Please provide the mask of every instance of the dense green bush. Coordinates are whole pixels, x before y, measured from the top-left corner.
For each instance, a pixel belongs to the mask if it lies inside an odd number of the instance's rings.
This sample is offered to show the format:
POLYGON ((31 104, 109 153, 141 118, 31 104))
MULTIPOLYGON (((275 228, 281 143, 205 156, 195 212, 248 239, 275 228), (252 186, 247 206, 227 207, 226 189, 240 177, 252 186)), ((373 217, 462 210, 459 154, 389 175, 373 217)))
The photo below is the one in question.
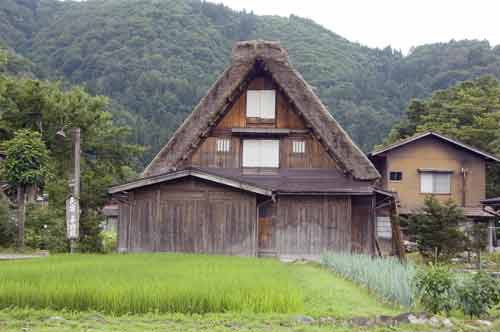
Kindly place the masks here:
POLYGON ((9 208, 8 203, 1 195, 0 197, 0 247, 9 247, 13 245, 15 241, 16 228, 14 219, 9 208))
POLYGON ((25 245, 34 249, 48 250, 52 252, 67 252, 68 247, 65 230, 65 214, 64 210, 42 206, 37 204, 29 205, 26 222, 25 241, 25 245))
POLYGON ((361 254, 337 253, 332 252, 322 256, 322 264, 333 270, 344 277, 365 286, 376 294, 389 301, 397 303, 404 306, 410 307, 416 304, 416 290, 414 282, 416 271, 415 267, 410 264, 403 264, 394 258, 374 258, 370 256, 361 254))
POLYGON ((447 267, 438 265, 431 265, 426 269, 420 270, 416 277, 416 283, 419 293, 421 302, 427 310, 429 310, 434 313, 444 312, 449 313, 454 308, 455 304, 456 295, 454 287, 454 281, 453 274, 447 267))
POLYGON ((101 231, 100 236, 102 244, 102 252, 105 253, 111 253, 116 252, 117 246, 117 236, 116 232, 108 231, 101 231))
POLYGON ((461 308, 466 315, 474 316, 478 317, 484 314, 489 310, 500 304, 500 286, 497 280, 485 272, 480 272, 476 274, 466 276, 457 286, 457 291, 459 303, 461 308))

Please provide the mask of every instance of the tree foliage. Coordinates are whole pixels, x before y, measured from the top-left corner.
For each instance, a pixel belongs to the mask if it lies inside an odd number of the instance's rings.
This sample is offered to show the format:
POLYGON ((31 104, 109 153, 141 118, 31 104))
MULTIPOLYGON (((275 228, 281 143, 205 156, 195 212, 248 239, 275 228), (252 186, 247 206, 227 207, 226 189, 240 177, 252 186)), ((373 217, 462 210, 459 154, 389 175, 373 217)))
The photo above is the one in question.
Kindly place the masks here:
MULTIPOLYGON (((435 92, 430 98, 421 100, 413 99, 407 108, 405 118, 392 129, 385 143, 392 143, 398 140, 403 139, 424 131, 433 131, 461 141, 465 143, 493 154, 500 154, 500 105, 500 81, 491 76, 484 76, 477 79, 460 83, 448 89, 435 92)), ((487 195, 500 195, 500 167, 493 165, 488 165, 487 195)))
MULTIPOLYGON (((99 245, 98 212, 107 199, 107 188, 114 183, 124 181, 137 166, 137 159, 142 150, 139 146, 126 143, 129 132, 128 128, 116 124, 113 120, 107 98, 99 96, 91 96, 81 87, 65 87, 60 83, 3 75, 0 80, 0 139, 20 143, 7 149, 6 172, 7 178, 16 183, 26 181, 16 173, 32 165, 36 157, 41 156, 45 158, 44 154, 38 153, 33 156, 34 143, 27 143, 24 137, 11 140, 16 134, 29 132, 37 138, 37 147, 41 144, 47 147, 52 160, 54 177, 45 184, 45 190, 49 195, 49 201, 55 214, 63 217, 64 203, 69 192, 68 180, 72 172, 72 128, 80 127, 82 140, 81 149, 82 153, 81 162, 82 181, 80 200, 82 214, 81 219, 82 241, 86 250, 97 250, 99 245), (62 129, 68 134, 66 140, 56 133, 62 129), (15 163, 8 160, 17 160, 15 163)), ((33 172, 27 174, 29 180, 41 185, 41 174, 33 172)))
POLYGON ((11 185, 15 187, 20 186, 42 186, 50 174, 49 167, 50 160, 48 151, 39 133, 25 129, 20 129, 14 133, 14 137, 3 144, 6 152, 6 157, 2 164, 2 174, 11 185))
POLYGON ((394 123, 399 120, 411 98, 428 97, 432 91, 446 88, 458 82, 478 77, 487 73, 500 77, 500 49, 491 47, 486 41, 454 41, 417 47, 407 57, 392 48, 373 49, 351 42, 313 22, 293 15, 289 17, 261 16, 246 12, 236 12, 222 5, 196 0, 109 0, 80 2, 48 0, 2 0, 0 4, 0 40, 52 76, 65 79, 73 84, 84 84, 90 93, 110 96, 117 121, 133 128, 132 142, 151 147, 140 162, 147 163, 192 109, 230 60, 230 50, 236 40, 259 39, 279 40, 288 50, 291 61, 312 85, 329 109, 365 151, 382 141, 394 123))
POLYGON ((467 238, 460 228, 467 220, 462 211, 457 205, 450 200, 442 205, 434 196, 427 196, 425 200, 424 206, 419 213, 409 216, 407 220, 409 232, 416 240, 419 252, 428 259, 433 259, 437 261, 445 261, 467 248, 467 238))

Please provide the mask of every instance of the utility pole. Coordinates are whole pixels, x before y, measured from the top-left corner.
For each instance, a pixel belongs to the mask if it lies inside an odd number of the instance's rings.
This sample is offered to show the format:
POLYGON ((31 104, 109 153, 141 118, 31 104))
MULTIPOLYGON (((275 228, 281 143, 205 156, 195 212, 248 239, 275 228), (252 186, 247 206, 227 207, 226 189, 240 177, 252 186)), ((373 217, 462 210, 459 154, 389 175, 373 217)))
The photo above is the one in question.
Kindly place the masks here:
POLYGON ((80 165, 81 143, 80 128, 75 128, 73 131, 73 155, 74 167, 72 180, 69 185, 72 192, 71 196, 66 201, 66 213, 67 233, 67 237, 70 242, 70 252, 74 254, 76 247, 77 241, 79 237, 79 224, 80 208, 79 204, 80 194, 80 165))
POLYGON ((73 188, 73 195, 75 198, 77 207, 76 208, 76 236, 70 240, 70 249, 71 253, 74 253, 79 234, 79 226, 80 208, 79 204, 80 194, 80 166, 81 144, 81 135, 80 128, 75 128, 74 131, 74 174, 73 181, 74 179, 73 188))

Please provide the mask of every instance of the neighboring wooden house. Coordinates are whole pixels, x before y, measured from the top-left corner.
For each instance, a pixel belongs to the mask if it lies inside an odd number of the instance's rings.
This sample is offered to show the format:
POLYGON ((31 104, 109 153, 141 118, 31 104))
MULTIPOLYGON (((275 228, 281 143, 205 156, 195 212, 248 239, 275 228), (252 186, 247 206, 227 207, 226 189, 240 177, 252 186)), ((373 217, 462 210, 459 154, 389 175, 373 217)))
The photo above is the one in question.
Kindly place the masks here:
POLYGON ((277 42, 251 41, 237 43, 233 51, 231 64, 222 74, 169 141, 146 168, 141 179, 114 187, 109 190, 120 209, 118 225, 118 246, 120 251, 174 251, 247 255, 316 256, 327 250, 375 253, 375 214, 377 199, 382 200, 388 195, 375 189, 374 184, 380 177, 377 170, 334 119, 299 73, 289 63, 286 51, 277 42))
POLYGON ((423 206, 424 200, 427 195, 434 195, 441 203, 451 199, 461 207, 468 218, 474 221, 491 222, 494 215, 483 208, 481 201, 485 199, 486 187, 486 164, 500 162, 497 157, 457 141, 433 132, 425 132, 372 152, 370 158, 382 176, 381 183, 383 188, 389 191, 397 193, 400 215, 408 215, 418 212, 423 206))

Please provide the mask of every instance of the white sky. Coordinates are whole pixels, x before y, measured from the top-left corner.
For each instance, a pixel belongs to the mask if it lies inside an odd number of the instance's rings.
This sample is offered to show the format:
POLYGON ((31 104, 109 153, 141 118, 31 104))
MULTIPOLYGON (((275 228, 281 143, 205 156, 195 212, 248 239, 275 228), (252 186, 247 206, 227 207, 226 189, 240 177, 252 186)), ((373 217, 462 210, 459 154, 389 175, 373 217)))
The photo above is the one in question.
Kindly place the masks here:
POLYGON ((441 42, 447 42, 451 40, 472 39, 489 40, 492 46, 500 44, 500 0, 367 0, 219 0, 208 0, 217 3, 222 3, 233 9, 240 10, 245 9, 259 15, 273 15, 288 16, 292 14, 309 18, 338 34, 352 41, 356 41, 367 46, 383 48, 388 45, 401 50, 406 54, 410 47, 428 43, 441 42))

